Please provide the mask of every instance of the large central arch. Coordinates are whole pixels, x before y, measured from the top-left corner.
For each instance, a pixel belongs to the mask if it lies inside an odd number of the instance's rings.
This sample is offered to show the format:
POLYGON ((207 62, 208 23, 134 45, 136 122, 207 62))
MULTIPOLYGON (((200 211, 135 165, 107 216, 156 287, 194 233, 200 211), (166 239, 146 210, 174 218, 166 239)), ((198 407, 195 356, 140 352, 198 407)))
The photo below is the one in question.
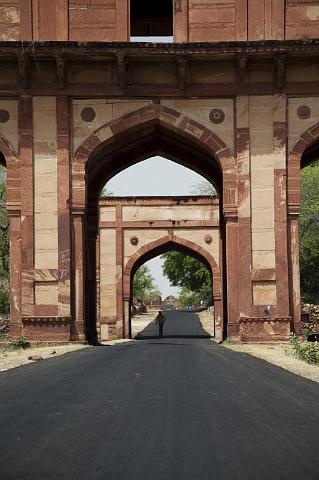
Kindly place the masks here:
MULTIPOLYGON (((168 158, 192 169, 213 183, 220 195, 221 219, 228 218, 232 219, 237 216, 237 178, 234 158, 228 146, 210 129, 179 112, 157 104, 146 107, 142 108, 104 125, 87 138, 76 151, 72 172, 72 207, 74 238, 74 273, 75 279, 74 306, 75 328, 72 338, 82 338, 86 332, 88 336, 94 337, 96 329, 95 322, 95 309, 96 287, 95 283, 96 243, 98 219, 98 197, 103 186, 111 177, 128 167, 155 154, 164 155, 168 158)), ((225 262, 226 228, 222 220, 221 225, 224 249, 223 261, 225 262)), ((224 264, 223 278, 226 283, 226 269, 224 264)))

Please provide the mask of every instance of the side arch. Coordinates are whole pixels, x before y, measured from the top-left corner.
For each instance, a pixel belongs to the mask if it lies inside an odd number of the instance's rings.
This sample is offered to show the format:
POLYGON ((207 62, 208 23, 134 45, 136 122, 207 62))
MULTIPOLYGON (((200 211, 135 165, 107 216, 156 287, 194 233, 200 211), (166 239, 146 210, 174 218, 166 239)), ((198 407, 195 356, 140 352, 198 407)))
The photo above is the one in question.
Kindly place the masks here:
POLYGON ((20 210, 21 198, 20 165, 19 159, 15 150, 6 137, 0 135, 0 162, 7 168, 7 207, 9 214, 13 213, 17 210, 20 210), (2 162, 1 162, 1 153, 3 157, 2 162))
POLYGON ((289 153, 288 162, 288 175, 287 179, 288 185, 288 205, 292 213, 299 213, 300 203, 300 169, 304 166, 311 163, 315 158, 319 158, 319 122, 316 123, 303 132, 298 139, 289 153))
POLYGON ((213 276, 213 292, 214 298, 219 299, 221 295, 221 274, 220 269, 212 255, 202 247, 190 241, 174 235, 168 235, 160 239, 149 243, 138 250, 129 260, 125 267, 123 275, 123 295, 126 300, 130 299, 131 291, 131 285, 132 273, 136 271, 139 266, 149 259, 160 254, 170 250, 176 250, 185 252, 189 252, 194 256, 205 263, 211 268, 213 276))
POLYGON ((287 193, 288 215, 288 236, 289 256, 288 260, 289 282, 289 294, 290 312, 293 324, 292 327, 294 332, 298 335, 302 336, 301 311, 300 282, 299 249, 299 233, 298 218, 300 213, 301 199, 301 190, 300 171, 302 167, 312 162, 315 158, 319 158, 319 123, 318 121, 301 134, 288 155, 287 176, 287 193))

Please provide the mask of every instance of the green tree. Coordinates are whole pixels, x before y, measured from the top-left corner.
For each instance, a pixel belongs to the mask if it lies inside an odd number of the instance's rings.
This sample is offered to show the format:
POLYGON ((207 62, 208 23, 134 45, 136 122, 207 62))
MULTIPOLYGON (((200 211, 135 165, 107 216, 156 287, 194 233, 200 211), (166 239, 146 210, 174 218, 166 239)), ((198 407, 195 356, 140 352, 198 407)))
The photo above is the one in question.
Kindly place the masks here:
POLYGON ((162 255, 161 259, 164 259, 163 268, 163 272, 173 286, 180 287, 179 302, 184 306, 190 303, 194 305, 198 305, 202 302, 207 305, 211 304, 212 300, 212 284, 211 273, 205 264, 193 257, 179 252, 172 251, 162 255))
POLYGON ((153 296, 161 294, 156 284, 153 276, 151 275, 149 267, 146 265, 142 265, 136 272, 133 279, 133 296, 145 302, 149 300, 153 296))
POLYGON ((319 304, 319 161, 305 168, 301 172, 301 211, 299 221, 300 257, 301 289, 302 297, 304 301, 319 304))
POLYGON ((192 194, 202 196, 212 196, 217 194, 215 187, 208 181, 204 180, 194 185, 193 186, 191 192, 192 194))
POLYGON ((111 197, 115 196, 114 195, 114 193, 109 190, 107 184, 102 188, 100 195, 100 198, 111 197))

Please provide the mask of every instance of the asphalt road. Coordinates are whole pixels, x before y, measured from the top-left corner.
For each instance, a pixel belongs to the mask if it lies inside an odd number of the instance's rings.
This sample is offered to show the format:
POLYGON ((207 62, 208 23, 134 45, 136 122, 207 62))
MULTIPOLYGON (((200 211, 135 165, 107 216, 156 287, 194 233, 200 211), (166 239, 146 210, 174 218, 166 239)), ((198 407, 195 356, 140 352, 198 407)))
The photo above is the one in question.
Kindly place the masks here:
POLYGON ((317 480, 319 476, 319 385, 292 374, 258 359, 217 346, 207 339, 164 339, 142 340, 122 345, 94 347, 0 373, 0 480, 6 480, 115 479, 140 480, 265 480, 317 480))
MULTIPOLYGON (((209 337, 209 334, 202 326, 197 315, 190 311, 163 311, 166 318, 163 331, 163 337, 172 338, 177 337, 181 338, 186 337, 209 337)), ((138 334, 136 338, 158 337, 159 331, 158 325, 153 321, 143 330, 138 334)))

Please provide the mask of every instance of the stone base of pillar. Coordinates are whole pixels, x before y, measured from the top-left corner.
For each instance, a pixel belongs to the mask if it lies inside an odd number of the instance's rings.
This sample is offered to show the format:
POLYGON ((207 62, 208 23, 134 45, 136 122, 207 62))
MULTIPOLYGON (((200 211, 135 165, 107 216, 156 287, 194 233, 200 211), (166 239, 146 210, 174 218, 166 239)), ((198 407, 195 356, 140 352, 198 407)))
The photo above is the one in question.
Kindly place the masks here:
POLYGON ((71 324, 70 329, 70 340, 73 341, 83 341, 85 340, 85 336, 84 323, 82 322, 75 322, 75 324, 71 324))
POLYGON ((276 341, 287 341, 289 338, 291 317, 241 317, 238 322, 240 338, 240 342, 255 343, 266 343, 276 341))
POLYGON ((71 339, 70 331, 71 321, 70 317, 24 317, 22 320, 23 327, 22 331, 24 336, 31 341, 39 341, 62 342, 69 342, 71 339))
POLYGON ((291 330, 296 336, 301 337, 302 335, 302 323, 299 321, 295 321, 297 322, 291 322, 291 330))
POLYGON ((238 322, 232 323, 229 322, 227 325, 227 340, 231 341, 232 342, 240 342, 240 333, 239 324, 238 322))
POLYGON ((22 324, 20 323, 15 322, 13 323, 10 322, 9 327, 9 337, 12 339, 17 339, 22 336, 23 332, 22 328, 22 324))

